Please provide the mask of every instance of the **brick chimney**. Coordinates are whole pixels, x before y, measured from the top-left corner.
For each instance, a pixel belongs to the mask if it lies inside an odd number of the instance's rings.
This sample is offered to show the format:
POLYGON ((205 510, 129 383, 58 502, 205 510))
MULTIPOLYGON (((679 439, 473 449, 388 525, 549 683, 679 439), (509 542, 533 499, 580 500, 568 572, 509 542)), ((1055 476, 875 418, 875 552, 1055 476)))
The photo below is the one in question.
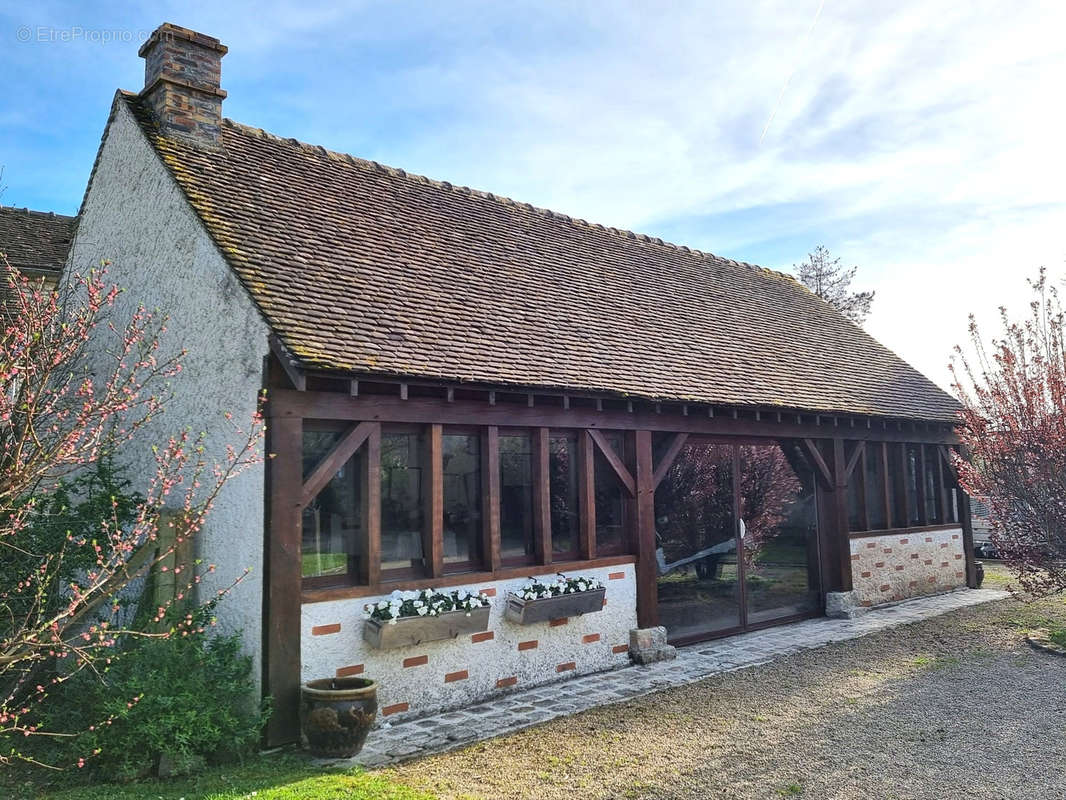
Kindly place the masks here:
POLYGON ((165 22, 155 30, 139 50, 139 55, 145 59, 145 85, 140 96, 153 113, 162 135, 181 137, 203 146, 216 147, 220 144, 222 114, 221 105, 227 93, 220 88, 221 60, 228 50, 215 38, 165 22))

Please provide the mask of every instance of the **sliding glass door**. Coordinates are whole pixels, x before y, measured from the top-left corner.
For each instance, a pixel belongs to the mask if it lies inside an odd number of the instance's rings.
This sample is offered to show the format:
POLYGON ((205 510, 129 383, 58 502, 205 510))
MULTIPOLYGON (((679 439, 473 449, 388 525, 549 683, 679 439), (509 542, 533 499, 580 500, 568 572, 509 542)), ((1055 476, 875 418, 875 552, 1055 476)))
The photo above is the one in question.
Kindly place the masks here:
POLYGON ((655 500, 659 619, 672 641, 684 643, 818 612, 820 608, 815 477, 800 448, 790 441, 733 444, 693 438, 684 444, 657 488, 655 500))
POLYGON ((738 628, 741 624, 741 591, 734 490, 735 452, 733 446, 711 443, 693 442, 684 446, 656 491, 655 502, 657 549, 659 618, 672 638, 701 637, 738 628))

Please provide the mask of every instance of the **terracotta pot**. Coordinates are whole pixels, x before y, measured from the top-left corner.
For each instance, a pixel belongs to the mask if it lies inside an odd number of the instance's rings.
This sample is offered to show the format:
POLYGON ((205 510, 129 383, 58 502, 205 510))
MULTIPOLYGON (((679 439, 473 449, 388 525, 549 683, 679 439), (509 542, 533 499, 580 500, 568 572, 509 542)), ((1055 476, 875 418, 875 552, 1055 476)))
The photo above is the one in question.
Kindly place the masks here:
POLYGON ((323 758, 350 758, 362 749, 377 712, 376 681, 355 677, 315 679, 301 686, 300 717, 303 740, 313 756, 323 758))

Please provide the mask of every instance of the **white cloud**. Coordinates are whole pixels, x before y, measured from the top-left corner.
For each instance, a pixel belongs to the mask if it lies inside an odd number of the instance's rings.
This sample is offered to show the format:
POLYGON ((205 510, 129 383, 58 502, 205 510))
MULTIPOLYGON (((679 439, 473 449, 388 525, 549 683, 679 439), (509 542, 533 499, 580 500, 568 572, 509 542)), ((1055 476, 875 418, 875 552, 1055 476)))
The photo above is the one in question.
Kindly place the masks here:
MULTIPOLYGON (((883 3, 827 1, 810 38, 804 39, 821 1, 712 3, 683 0, 654 4, 600 0, 579 3, 366 1, 344 3, 171 5, 167 11, 140 11, 127 25, 152 28, 164 18, 220 36, 232 49, 223 66, 227 113, 243 122, 604 223, 645 231, 726 255, 785 269, 820 242, 860 269, 860 283, 878 290, 870 332, 942 384, 951 346, 965 335, 965 316, 971 309, 992 320, 998 303, 1025 304, 1025 278, 1043 263, 1060 273, 1066 256, 1062 92, 1066 80, 1065 7, 1061 3, 911 0, 883 3)), ((137 62, 132 48, 119 59, 109 50, 107 63, 137 62)), ((57 93, 51 117, 62 117, 62 96, 57 93)), ((92 75, 72 62, 65 72, 92 75)), ((67 56, 53 48, 49 63, 67 56)))

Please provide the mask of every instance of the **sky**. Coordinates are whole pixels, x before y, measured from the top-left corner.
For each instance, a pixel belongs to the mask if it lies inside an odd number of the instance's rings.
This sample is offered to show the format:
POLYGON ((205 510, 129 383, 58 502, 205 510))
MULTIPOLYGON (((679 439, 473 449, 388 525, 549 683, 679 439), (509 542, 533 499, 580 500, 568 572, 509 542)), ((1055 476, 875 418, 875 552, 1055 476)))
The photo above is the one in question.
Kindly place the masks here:
POLYGON ((76 214, 116 88, 138 90, 144 85, 140 43, 164 20, 216 36, 230 48, 222 66, 225 116, 285 136, 625 229, 788 272, 820 243, 858 270, 855 288, 877 290, 867 330, 945 388, 952 348, 967 340, 967 317, 973 312, 989 337, 996 331, 1000 304, 1021 317, 1031 296, 1026 282, 1044 265, 1056 282, 1066 277, 1065 3, 794 0, 790 2, 535 2, 391 1, 369 2, 58 3, 45 1, 0 6, 0 188, 0 203, 76 214))

